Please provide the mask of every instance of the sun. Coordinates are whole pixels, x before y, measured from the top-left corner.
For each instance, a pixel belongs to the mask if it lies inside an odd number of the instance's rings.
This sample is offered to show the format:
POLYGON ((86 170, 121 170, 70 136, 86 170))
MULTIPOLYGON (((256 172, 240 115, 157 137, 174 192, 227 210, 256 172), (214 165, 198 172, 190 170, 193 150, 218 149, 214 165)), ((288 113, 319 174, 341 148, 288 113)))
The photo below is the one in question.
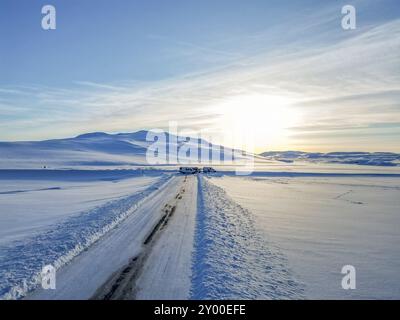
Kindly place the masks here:
POLYGON ((217 111, 220 115, 220 127, 226 136, 226 140, 231 140, 230 146, 244 149, 255 152, 273 148, 283 143, 288 133, 288 128, 294 125, 298 117, 296 110, 292 105, 294 100, 283 96, 260 94, 250 94, 230 97, 217 106, 217 111))

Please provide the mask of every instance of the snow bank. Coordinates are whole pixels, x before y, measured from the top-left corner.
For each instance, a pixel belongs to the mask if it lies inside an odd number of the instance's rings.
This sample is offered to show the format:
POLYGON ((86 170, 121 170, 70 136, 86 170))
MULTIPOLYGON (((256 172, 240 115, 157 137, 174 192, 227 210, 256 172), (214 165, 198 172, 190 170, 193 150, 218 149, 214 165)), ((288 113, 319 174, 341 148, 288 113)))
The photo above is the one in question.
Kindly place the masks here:
POLYGON ((134 212, 139 205, 150 195, 170 179, 171 175, 164 174, 153 184, 144 190, 118 200, 109 201, 105 204, 84 212, 76 216, 69 217, 64 221, 49 228, 44 232, 10 244, 0 247, 0 290, 0 299, 17 299, 24 296, 38 285, 40 280, 40 272, 43 266, 50 264, 58 268, 66 264, 134 212))
POLYGON ((400 235, 399 231, 400 219, 399 209, 400 205, 400 179, 384 177, 320 177, 316 176, 291 178, 287 177, 231 177, 225 176, 221 178, 211 178, 212 183, 221 188, 236 202, 251 212, 256 227, 263 237, 273 242, 285 256, 291 271, 304 285, 304 294, 307 299, 400 299, 400 235), (343 276, 340 271, 344 265, 353 265, 356 269, 356 290, 343 290, 341 284, 343 276))
POLYGON ((296 281, 287 266, 286 259, 275 246, 264 239, 257 232, 250 213, 232 200, 222 189, 209 182, 206 178, 199 177, 198 204, 198 213, 195 240, 191 299, 286 299, 302 297, 302 285, 296 281))

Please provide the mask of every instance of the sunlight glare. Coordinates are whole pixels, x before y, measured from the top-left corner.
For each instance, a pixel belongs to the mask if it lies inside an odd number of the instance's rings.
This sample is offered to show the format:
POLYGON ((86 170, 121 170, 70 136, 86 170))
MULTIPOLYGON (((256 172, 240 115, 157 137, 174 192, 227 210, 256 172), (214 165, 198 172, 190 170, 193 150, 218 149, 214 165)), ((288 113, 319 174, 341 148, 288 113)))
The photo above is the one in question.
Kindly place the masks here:
POLYGON ((297 115, 295 109, 290 107, 294 100, 281 96, 258 94, 251 94, 249 95, 242 95, 229 98, 218 106, 218 112, 221 116, 221 128, 224 132, 224 134, 229 135, 234 147, 239 147, 238 144, 245 144, 246 150, 254 149, 258 150, 282 143, 287 134, 287 130, 297 121, 297 115))

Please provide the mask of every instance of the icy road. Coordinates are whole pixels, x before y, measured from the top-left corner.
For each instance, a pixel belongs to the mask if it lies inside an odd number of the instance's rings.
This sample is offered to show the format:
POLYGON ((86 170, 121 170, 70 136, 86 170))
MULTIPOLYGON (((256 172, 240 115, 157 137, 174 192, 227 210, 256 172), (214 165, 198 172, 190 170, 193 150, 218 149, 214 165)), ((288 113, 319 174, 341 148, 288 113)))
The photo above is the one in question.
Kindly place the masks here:
POLYGON ((44 181, 37 179, 7 181, 0 190, 1 209, 9 214, 2 217, 0 252, 0 296, 4 299, 290 299, 320 298, 325 299, 400 298, 400 263, 399 206, 400 178, 395 175, 325 175, 317 172, 300 175, 257 173, 245 178, 226 173, 207 176, 203 174, 184 176, 169 172, 151 171, 129 173, 128 177, 123 171, 87 172, 85 178, 70 171, 67 179, 58 177, 59 173, 51 173, 44 181), (49 262, 57 267, 55 290, 41 288, 37 274, 43 266, 49 262), (343 290, 341 286, 341 267, 347 264, 354 265, 357 271, 357 290, 343 290), (8 216, 16 216, 27 220, 27 224, 15 223, 8 216), (64 209, 52 215, 56 208, 64 209), (19 206, 12 205, 19 198, 19 206))

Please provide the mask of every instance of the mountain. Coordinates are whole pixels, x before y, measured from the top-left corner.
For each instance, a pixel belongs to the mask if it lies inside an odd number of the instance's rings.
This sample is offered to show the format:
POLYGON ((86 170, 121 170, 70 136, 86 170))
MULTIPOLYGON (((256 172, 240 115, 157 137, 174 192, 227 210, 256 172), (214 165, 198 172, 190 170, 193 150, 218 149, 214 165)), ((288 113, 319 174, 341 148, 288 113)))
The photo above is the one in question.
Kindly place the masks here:
POLYGON ((400 154, 388 152, 341 152, 319 153, 311 153, 299 151, 270 151, 259 154, 269 160, 274 160, 284 162, 294 162, 298 161, 318 163, 331 163, 352 164, 361 165, 384 166, 400 166, 400 154))
MULTIPOLYGON (((27 169, 54 168, 69 168, 88 167, 117 168, 138 165, 152 165, 156 163, 149 163, 146 156, 150 147, 155 143, 147 138, 150 131, 142 130, 136 132, 111 134, 100 132, 87 133, 71 138, 40 141, 8 142, 0 142, 0 169, 27 169)), ((173 158, 166 158, 168 164, 189 163, 201 162, 206 163, 200 157, 206 155, 208 160, 213 155, 213 160, 218 160, 228 165, 232 159, 237 160, 254 157, 255 161, 265 163, 278 161, 288 163, 301 161, 311 163, 334 163, 381 166, 400 166, 400 154, 385 152, 346 152, 312 153, 297 151, 271 151, 262 153, 258 155, 247 154, 241 151, 235 153, 232 149, 217 145, 213 145, 204 140, 192 138, 189 142, 183 137, 178 137, 165 132, 166 144, 158 144, 168 153, 178 149, 180 162, 173 158), (189 155, 185 151, 190 148, 199 152, 189 155)))
MULTIPOLYGON (((0 142, 0 168, 63 168, 81 166, 116 166, 139 165, 149 164, 146 158, 146 154, 149 148, 155 141, 145 139, 149 132, 145 130, 141 130, 133 133, 126 133, 110 134, 102 132, 96 132, 79 135, 73 138, 59 139, 40 141, 8 142, 0 142)), ((206 140, 192 139, 188 141, 184 138, 165 133, 167 143, 163 145, 167 153, 175 148, 182 153, 180 159, 185 159, 183 151, 190 147, 198 149, 198 155, 187 156, 188 161, 198 161, 202 153, 209 155, 212 151, 216 157, 221 160, 226 159, 232 159, 233 153, 231 149, 209 144, 206 140)), ((175 164, 178 162, 171 160, 170 164, 175 164)))

